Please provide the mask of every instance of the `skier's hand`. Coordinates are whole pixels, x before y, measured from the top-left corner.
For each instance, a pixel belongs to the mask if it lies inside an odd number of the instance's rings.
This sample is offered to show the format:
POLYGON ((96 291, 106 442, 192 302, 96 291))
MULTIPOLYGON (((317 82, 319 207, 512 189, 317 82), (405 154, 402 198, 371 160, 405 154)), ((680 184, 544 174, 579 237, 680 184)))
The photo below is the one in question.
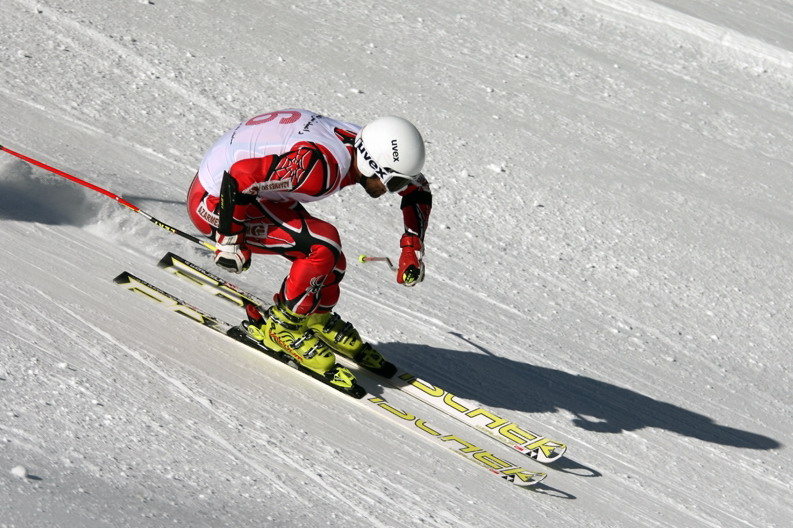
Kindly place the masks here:
POLYGON ((406 286, 413 286, 424 279, 424 266, 422 261, 423 253, 423 248, 422 243, 419 237, 410 233, 404 233, 401 238, 400 245, 402 249, 397 274, 397 282, 406 286))
POLYGON ((251 263, 251 253, 244 243, 243 234, 241 233, 236 235, 225 235, 217 234, 216 239, 216 247, 214 259, 215 264, 222 268, 235 273, 240 273, 248 269, 251 263))

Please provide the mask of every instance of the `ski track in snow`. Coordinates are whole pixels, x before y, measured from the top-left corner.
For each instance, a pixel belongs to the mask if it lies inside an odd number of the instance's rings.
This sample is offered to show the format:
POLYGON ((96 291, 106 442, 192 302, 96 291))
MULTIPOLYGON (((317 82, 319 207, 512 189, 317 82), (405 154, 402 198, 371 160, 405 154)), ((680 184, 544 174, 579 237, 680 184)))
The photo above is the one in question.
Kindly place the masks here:
MULTIPOLYGON (((435 205, 428 238, 426 283, 409 290, 393 283, 393 273, 376 263, 363 265, 350 258, 359 253, 394 255, 400 230, 397 204, 347 193, 310 206, 342 229, 349 265, 339 311, 406 369, 571 446, 535 492, 513 489, 290 370, 118 290, 111 277, 127 268, 233 321, 240 311, 176 281, 155 268, 160 254, 171 250, 209 266, 203 253, 103 198, 6 157, 0 158, 0 301, 5 316, 0 326, 0 507, 3 526, 238 526, 254 523, 271 526, 645 526, 782 527, 792 515, 788 437, 793 434, 787 344, 792 337, 791 192, 793 21, 787 0, 722 5, 708 0, 598 0, 531 3, 428 5, 238 2, 222 9, 202 1, 128 2, 110 12, 98 1, 13 0, 0 16, 5 52, 0 58, 0 142, 140 202, 154 216, 190 230, 181 200, 204 147, 237 119, 273 107, 304 106, 360 123, 382 112, 403 113, 425 130, 435 205), (48 207, 54 197, 79 207, 48 207)), ((387 399, 514 462, 520 456, 391 389, 379 389, 387 399)), ((265 298, 277 289, 288 266, 274 258, 259 258, 247 274, 230 278, 265 298)))

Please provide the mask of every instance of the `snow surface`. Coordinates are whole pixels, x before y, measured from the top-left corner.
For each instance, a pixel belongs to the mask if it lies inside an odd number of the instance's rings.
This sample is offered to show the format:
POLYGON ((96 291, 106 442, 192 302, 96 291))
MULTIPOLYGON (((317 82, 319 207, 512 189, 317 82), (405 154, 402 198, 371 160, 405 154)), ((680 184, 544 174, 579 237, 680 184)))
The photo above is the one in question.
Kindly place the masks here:
MULTIPOLYGON (((168 233, 99 194, 0 153, 0 526, 344 526, 549 527, 590 526, 783 527, 793 520, 791 362, 793 278, 793 3, 788 0, 594 0, 406 2, 139 0, 6 0, 0 13, 0 143, 120 194, 159 219, 190 231, 182 200, 206 146, 244 116, 295 105, 357 123, 392 112, 416 121, 429 142, 427 172, 435 186, 435 206, 427 241, 427 280, 415 289, 402 288, 381 265, 351 263, 338 309, 394 361, 428 380, 569 444, 569 456, 550 468, 546 483, 532 492, 514 488, 394 426, 341 396, 122 290, 111 279, 128 269, 230 319, 239 313, 155 268, 168 249, 209 265, 203 249, 168 233)), ((310 208, 340 228, 348 254, 397 255, 399 231, 398 201, 349 190, 310 208)), ((384 397, 513 461, 517 455, 393 390, 384 397)), ((248 273, 233 280, 267 298, 288 269, 284 260, 260 257, 248 273)))

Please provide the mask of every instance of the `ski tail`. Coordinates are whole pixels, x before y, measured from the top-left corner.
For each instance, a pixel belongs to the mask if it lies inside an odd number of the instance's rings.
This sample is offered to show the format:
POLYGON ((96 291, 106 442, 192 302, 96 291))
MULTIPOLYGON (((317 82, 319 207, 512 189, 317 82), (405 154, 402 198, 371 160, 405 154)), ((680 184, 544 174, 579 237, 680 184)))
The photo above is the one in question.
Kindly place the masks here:
POLYGON ((243 327, 225 322, 190 304, 170 293, 126 271, 115 277, 114 282, 128 290, 142 295, 151 300, 158 302, 162 307, 179 314, 208 328, 249 346, 283 363, 289 364, 301 372, 338 391, 357 399, 363 398, 368 392, 355 381, 350 388, 345 388, 331 383, 331 378, 324 376, 297 363, 290 355, 269 348, 252 338, 243 327))

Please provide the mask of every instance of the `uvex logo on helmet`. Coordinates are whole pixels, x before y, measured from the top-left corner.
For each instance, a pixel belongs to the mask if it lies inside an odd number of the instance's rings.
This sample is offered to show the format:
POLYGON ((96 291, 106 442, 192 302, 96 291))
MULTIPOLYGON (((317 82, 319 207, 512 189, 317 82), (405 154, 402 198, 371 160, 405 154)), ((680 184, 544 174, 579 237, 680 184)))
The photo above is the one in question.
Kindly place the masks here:
POLYGON ((399 161, 399 155, 397 139, 393 139, 391 142, 392 148, 392 155, 394 163, 399 161))
POLYGON ((355 148, 358 150, 359 154, 374 172, 380 179, 384 178, 386 174, 384 170, 379 166, 369 154, 367 150, 363 144, 362 138, 359 137, 355 143, 355 148))

